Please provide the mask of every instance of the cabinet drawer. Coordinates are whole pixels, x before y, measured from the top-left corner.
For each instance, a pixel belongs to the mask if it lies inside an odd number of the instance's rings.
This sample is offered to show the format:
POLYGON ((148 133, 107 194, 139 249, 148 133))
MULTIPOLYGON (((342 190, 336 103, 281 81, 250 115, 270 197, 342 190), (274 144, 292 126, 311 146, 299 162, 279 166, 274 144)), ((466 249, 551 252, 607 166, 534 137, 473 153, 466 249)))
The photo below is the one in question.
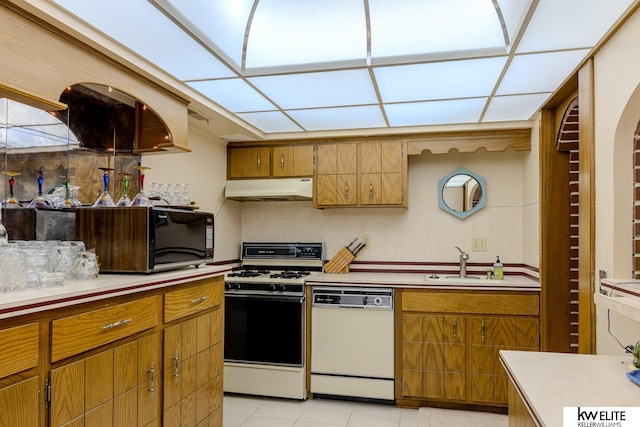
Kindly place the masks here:
POLYGON ((537 292, 529 292, 517 294, 507 294, 488 292, 484 293, 449 291, 445 292, 433 291, 404 291, 402 295, 402 311, 439 312, 480 314, 515 315, 539 315, 539 296, 537 292))
POLYGON ((34 323, 8 329, 0 330, 0 378, 8 376, 37 366, 38 361, 39 339, 39 327, 37 323, 34 323))
POLYGON ((52 321, 52 361, 58 361, 63 359, 154 327, 158 324, 158 297, 149 297, 138 300, 80 314, 52 321))
POLYGON ((167 323, 207 309, 215 307, 221 304, 223 293, 222 278, 218 278, 211 280, 207 280, 196 286, 171 292, 165 294, 164 322, 167 323))

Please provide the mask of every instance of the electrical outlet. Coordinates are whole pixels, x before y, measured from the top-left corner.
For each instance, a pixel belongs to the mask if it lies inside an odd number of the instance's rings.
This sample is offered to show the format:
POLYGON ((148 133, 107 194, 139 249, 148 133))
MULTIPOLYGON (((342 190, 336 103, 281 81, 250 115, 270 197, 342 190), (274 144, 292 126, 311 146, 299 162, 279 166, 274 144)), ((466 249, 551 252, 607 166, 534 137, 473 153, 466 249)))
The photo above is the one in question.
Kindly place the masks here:
POLYGON ((487 239, 485 238, 473 238, 472 241, 472 251, 477 252, 486 252, 487 250, 487 239))
POLYGON ((371 247, 371 236, 369 235, 363 235, 361 239, 361 240, 366 246, 366 247, 370 249, 371 247))

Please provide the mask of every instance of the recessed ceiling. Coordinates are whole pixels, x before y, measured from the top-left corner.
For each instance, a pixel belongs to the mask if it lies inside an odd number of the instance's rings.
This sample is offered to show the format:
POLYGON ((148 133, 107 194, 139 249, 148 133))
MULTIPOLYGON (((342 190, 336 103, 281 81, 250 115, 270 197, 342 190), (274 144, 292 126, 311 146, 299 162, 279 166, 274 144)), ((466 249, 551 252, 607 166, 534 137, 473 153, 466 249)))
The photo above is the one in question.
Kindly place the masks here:
POLYGON ((61 8, 179 81, 178 90, 199 95, 213 111, 221 112, 263 136, 325 132, 385 130, 389 132, 430 126, 491 124, 529 121, 559 86, 568 79, 621 18, 625 16, 639 0, 615 0, 599 1, 567 0, 339 0, 305 1, 295 0, 49 0, 61 8))

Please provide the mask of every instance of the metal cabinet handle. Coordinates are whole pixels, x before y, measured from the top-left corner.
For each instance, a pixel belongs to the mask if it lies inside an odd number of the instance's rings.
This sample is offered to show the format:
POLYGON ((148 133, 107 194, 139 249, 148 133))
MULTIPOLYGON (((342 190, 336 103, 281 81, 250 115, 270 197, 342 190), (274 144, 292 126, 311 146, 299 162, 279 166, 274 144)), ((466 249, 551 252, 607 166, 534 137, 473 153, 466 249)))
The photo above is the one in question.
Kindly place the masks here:
POLYGON ((370 181, 369 186, 369 198, 372 199, 373 197, 373 185, 372 181, 370 181))
POLYGON ((457 320, 454 320, 453 325, 453 336, 454 342, 457 341, 457 320))
POLYGON ((200 297, 193 300, 191 302, 192 305, 198 304, 205 301, 208 297, 204 296, 202 297, 200 297))
POLYGON ((258 153, 257 160, 257 169, 260 170, 261 170, 261 157, 258 153))
POLYGON ((281 164, 281 169, 284 169, 284 163, 285 165, 284 159, 285 161, 284 157, 284 154, 281 154, 280 162, 281 164))
POLYGON ((349 189, 348 184, 348 182, 345 182, 344 187, 344 194, 345 198, 348 198, 349 189))
POLYGON ((108 330, 119 327, 123 326, 133 321, 132 320, 131 318, 128 319, 121 320, 110 324, 108 324, 103 326, 103 330, 108 330))
POLYGON ((175 378, 174 379, 175 383, 178 384, 179 378, 179 369, 178 371, 179 363, 179 354, 177 350, 173 358, 174 362, 174 374, 171 375, 175 378))
POLYGON ((150 385, 148 391, 151 399, 155 398, 154 397, 154 391, 155 367, 153 361, 150 366, 150 369, 147 371, 149 375, 149 381, 150 385))
POLYGON ((484 343, 485 341, 485 323, 483 319, 481 322, 481 342, 484 343))

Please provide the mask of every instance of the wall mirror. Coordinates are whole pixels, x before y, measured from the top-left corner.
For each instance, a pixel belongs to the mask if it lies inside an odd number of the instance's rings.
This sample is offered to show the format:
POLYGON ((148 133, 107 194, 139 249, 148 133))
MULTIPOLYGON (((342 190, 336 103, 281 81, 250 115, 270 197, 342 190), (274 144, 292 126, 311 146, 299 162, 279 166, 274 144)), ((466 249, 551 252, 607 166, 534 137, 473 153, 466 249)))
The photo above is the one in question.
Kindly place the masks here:
POLYGON ((463 220, 486 206, 486 183, 485 179, 464 168, 459 168, 439 181, 438 186, 439 207, 445 211, 463 220))

